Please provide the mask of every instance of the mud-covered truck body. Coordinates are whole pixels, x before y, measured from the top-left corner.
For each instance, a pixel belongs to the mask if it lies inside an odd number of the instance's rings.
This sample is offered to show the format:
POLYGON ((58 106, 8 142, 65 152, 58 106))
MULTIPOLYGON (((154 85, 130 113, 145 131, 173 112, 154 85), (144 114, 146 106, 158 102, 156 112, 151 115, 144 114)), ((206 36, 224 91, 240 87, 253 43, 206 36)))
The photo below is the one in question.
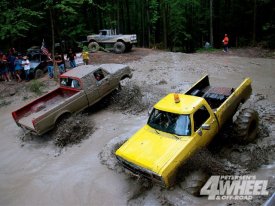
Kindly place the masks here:
POLYGON ((89 35, 87 36, 88 46, 91 51, 94 52, 98 51, 100 46, 105 48, 106 47, 113 47, 115 53, 122 53, 126 51, 131 51, 133 44, 134 46, 137 42, 137 35, 135 34, 124 35, 122 34, 116 34, 116 30, 105 29, 104 30, 100 30, 99 34, 93 35, 89 35))
POLYGON ((131 78, 132 74, 130 69, 128 66, 120 64, 105 64, 98 66, 80 66, 69 71, 61 75, 59 79, 60 81, 60 87, 44 95, 19 109, 13 112, 12 115, 17 125, 36 134, 40 135, 54 128, 56 123, 74 113, 77 113, 94 104, 108 94, 120 86, 120 81, 126 78, 131 78))
POLYGON ((250 96, 252 91, 250 78, 245 79, 236 89, 220 87, 211 87, 208 76, 205 76, 192 86, 188 91, 183 94, 169 94, 154 105, 153 109, 146 125, 125 142, 115 153, 118 160, 122 165, 136 175, 140 175, 159 183, 164 186, 168 187, 173 184, 179 167, 195 152, 202 147, 207 145, 220 130, 225 123, 231 121, 240 104, 245 102, 250 96))

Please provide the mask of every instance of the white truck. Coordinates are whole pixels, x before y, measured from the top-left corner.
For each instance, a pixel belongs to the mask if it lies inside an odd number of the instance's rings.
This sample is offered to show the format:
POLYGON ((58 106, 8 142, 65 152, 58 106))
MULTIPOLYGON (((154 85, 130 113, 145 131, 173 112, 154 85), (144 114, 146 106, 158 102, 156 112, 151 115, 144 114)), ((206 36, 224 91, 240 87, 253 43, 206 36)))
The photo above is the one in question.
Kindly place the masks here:
POLYGON ((126 52, 131 50, 133 45, 137 43, 137 35, 135 34, 124 35, 122 34, 116 34, 116 30, 106 29, 102 29, 104 30, 100 30, 99 34, 93 35, 89 35, 87 36, 88 46, 91 51, 94 52, 98 51, 100 47, 106 48, 107 47, 111 47, 113 48, 115 53, 121 53, 126 52))

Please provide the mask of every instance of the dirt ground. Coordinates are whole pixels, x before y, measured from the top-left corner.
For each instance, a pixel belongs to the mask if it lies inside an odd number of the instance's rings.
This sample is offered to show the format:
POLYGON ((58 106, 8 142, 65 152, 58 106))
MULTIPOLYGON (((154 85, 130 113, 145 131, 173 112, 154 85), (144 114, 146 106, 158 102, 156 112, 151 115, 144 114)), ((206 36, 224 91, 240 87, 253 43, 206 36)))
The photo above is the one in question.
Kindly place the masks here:
MULTIPOLYGON (((62 147, 57 146, 55 141, 61 139, 60 132, 52 132, 39 137, 26 138, 23 132, 13 121, 11 112, 38 97, 37 93, 29 91, 32 83, 0 82, 0 204, 9 206, 18 205, 142 205, 260 205, 266 200, 268 196, 255 196, 252 201, 211 201, 205 197, 195 197, 186 192, 185 187, 186 171, 192 173, 198 170, 207 170, 216 175, 256 175, 258 180, 268 180, 269 197, 275 190, 275 94, 274 90, 275 68, 274 54, 258 49, 247 49, 231 50, 226 54, 222 52, 188 54, 167 52, 140 48, 134 48, 132 52, 119 54, 100 52, 92 54, 91 64, 114 63, 123 63, 129 65, 133 70, 133 79, 124 81, 122 91, 112 94, 94 106, 85 111, 78 124, 68 121, 67 126, 73 125, 74 131, 66 131, 66 135, 70 134, 75 135, 88 135, 76 144, 64 146, 62 140, 62 147), (211 83, 218 86, 235 87, 246 77, 252 77, 253 96, 243 107, 253 107, 259 112, 260 120, 260 128, 257 141, 247 145, 238 145, 231 142, 232 128, 228 128, 218 136, 216 144, 197 154, 182 168, 182 174, 178 177, 178 182, 172 189, 163 189, 157 185, 153 185, 146 181, 134 178, 130 174, 117 164, 113 154, 116 149, 142 126, 146 123, 148 117, 147 112, 153 104, 168 93, 173 92, 183 92, 205 74, 209 74, 211 83)), ((40 88, 42 94, 57 87, 57 83, 45 77, 39 80, 44 85, 40 88)))

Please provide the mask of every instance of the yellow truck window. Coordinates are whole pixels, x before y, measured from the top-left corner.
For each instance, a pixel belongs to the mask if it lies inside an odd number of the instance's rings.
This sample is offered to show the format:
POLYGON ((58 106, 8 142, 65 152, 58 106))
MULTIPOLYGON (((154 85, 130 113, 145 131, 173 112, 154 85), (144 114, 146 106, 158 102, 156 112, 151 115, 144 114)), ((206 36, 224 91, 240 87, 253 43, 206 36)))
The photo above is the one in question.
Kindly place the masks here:
POLYGON ((188 115, 177 114, 159 110, 158 109, 154 109, 151 113, 151 114, 147 123, 149 126, 155 129, 172 134, 175 134, 181 136, 189 136, 191 133, 191 129, 190 116, 188 115))
POLYGON ((210 116, 210 115, 208 111, 205 106, 203 106, 197 110, 194 114, 193 116, 194 122, 194 131, 196 131, 201 127, 203 123, 205 123, 210 116))

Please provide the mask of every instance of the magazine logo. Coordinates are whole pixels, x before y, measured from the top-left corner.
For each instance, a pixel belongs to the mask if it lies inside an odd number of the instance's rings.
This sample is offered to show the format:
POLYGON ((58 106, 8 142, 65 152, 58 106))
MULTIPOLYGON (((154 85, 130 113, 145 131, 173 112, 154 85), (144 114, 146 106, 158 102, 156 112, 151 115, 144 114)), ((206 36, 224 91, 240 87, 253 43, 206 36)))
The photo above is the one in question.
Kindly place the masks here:
POLYGON ((200 192, 200 195, 208 195, 208 199, 211 200, 250 200, 254 197, 252 196, 261 195, 268 195, 267 187, 268 181, 266 180, 256 180, 256 176, 211 176, 206 183, 202 188, 200 192))

